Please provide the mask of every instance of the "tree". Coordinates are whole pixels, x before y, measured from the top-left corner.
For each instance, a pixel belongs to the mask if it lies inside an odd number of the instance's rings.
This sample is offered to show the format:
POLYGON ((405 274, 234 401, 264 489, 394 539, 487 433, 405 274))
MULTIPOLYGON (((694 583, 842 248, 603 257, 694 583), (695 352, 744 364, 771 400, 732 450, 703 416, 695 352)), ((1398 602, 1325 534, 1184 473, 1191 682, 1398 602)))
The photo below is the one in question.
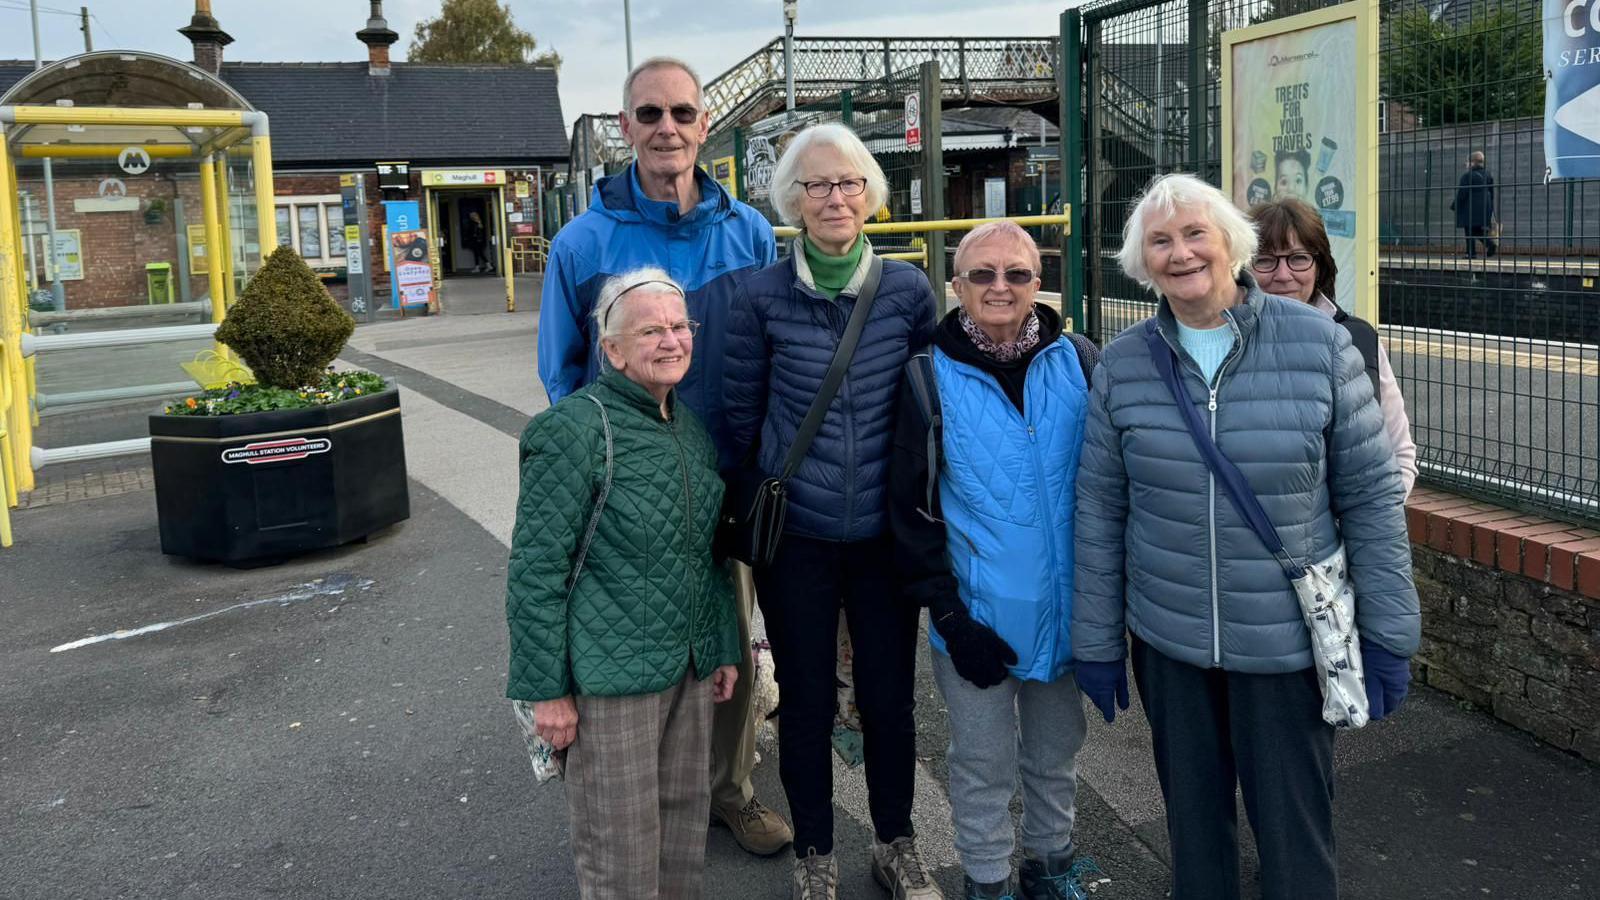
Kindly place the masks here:
POLYGON ((426 63, 531 63, 559 67, 562 58, 553 50, 535 55, 537 42, 533 35, 515 25, 509 7, 496 0, 443 0, 439 16, 418 22, 408 53, 408 61, 426 63))
POLYGON ((1409 107, 1425 126, 1455 125, 1541 115, 1544 107, 1541 21, 1525 8, 1503 7, 1491 13, 1479 8, 1469 20, 1454 24, 1433 18, 1425 7, 1418 7, 1388 18, 1380 69, 1383 96, 1409 107))

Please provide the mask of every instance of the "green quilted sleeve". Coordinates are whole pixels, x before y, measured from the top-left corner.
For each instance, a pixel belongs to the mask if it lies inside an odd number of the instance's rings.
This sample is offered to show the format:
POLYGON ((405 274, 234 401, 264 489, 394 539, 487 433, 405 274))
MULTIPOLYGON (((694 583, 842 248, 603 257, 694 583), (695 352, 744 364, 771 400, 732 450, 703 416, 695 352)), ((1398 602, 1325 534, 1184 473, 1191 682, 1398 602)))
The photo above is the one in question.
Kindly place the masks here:
MULTIPOLYGON (((604 452, 595 436, 599 429, 577 420, 573 413, 582 409, 562 402, 534 419, 525 430, 520 446, 520 493, 508 567, 506 611, 510 642, 507 697, 530 701, 557 699, 574 691, 567 642, 567 581, 572 560, 593 503, 592 473, 604 463, 590 457, 604 452)), ((588 406, 590 402, 579 397, 576 402, 588 406)))

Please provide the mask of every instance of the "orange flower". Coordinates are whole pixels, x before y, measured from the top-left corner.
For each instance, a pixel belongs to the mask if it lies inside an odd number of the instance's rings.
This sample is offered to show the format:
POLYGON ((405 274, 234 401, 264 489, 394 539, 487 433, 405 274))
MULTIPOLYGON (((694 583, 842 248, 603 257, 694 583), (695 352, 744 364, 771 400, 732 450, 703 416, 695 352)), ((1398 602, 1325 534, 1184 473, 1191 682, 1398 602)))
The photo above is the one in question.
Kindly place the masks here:
POLYGON ((185 400, 186 406, 190 409, 195 409, 199 405, 194 397, 190 397, 185 400))

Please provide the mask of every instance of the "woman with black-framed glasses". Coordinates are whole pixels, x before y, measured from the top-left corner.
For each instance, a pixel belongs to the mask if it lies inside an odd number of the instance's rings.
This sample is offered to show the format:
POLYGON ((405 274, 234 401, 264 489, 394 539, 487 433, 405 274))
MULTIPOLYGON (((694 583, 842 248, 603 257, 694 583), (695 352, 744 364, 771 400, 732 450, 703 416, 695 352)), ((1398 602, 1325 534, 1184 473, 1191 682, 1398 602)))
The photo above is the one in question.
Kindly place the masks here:
POLYGON ((1411 435, 1404 397, 1376 329, 1367 321, 1349 314, 1334 300, 1337 267, 1321 216, 1308 203, 1291 197, 1257 204, 1248 214, 1257 227, 1261 246, 1250 264, 1262 291, 1300 301, 1329 314, 1348 331, 1356 348, 1360 351, 1384 418, 1386 430, 1408 495, 1418 475, 1417 450, 1411 435))
POLYGON ((858 303, 869 303, 860 338, 817 431, 788 484, 789 505, 775 556, 753 571, 781 692, 779 769, 794 821, 793 897, 797 900, 834 900, 839 874, 833 851, 832 732, 837 709, 836 662, 841 607, 854 645, 872 649, 854 656, 854 688, 862 726, 868 800, 873 824, 872 873, 895 897, 924 900, 942 896, 921 863, 913 837, 911 814, 916 755, 913 698, 918 609, 897 598, 891 567, 886 505, 892 424, 900 373, 911 352, 931 340, 936 312, 933 291, 922 271, 904 262, 876 259, 862 228, 888 197, 883 171, 853 132, 837 124, 810 127, 795 138, 773 172, 773 200, 784 222, 803 227, 788 257, 743 282, 730 305, 724 392, 727 428, 738 457, 755 470, 736 479, 743 484, 777 477, 827 373, 858 303), (875 292, 866 297, 874 270, 881 273, 875 292))

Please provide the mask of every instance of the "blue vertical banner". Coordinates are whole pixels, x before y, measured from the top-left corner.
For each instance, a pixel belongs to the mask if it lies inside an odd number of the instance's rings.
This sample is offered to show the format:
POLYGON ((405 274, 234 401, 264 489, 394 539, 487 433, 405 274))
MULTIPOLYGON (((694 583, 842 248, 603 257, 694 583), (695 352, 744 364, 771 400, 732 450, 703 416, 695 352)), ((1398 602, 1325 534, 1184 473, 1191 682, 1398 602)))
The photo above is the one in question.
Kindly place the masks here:
POLYGON ((1548 179, 1600 178, 1600 0, 1544 0, 1543 52, 1546 77, 1545 144, 1548 179))
POLYGON ((431 269, 428 263, 426 233, 420 217, 419 203, 415 201, 384 201, 385 219, 390 245, 385 251, 390 254, 391 296, 393 307, 428 303, 431 291, 431 269))

